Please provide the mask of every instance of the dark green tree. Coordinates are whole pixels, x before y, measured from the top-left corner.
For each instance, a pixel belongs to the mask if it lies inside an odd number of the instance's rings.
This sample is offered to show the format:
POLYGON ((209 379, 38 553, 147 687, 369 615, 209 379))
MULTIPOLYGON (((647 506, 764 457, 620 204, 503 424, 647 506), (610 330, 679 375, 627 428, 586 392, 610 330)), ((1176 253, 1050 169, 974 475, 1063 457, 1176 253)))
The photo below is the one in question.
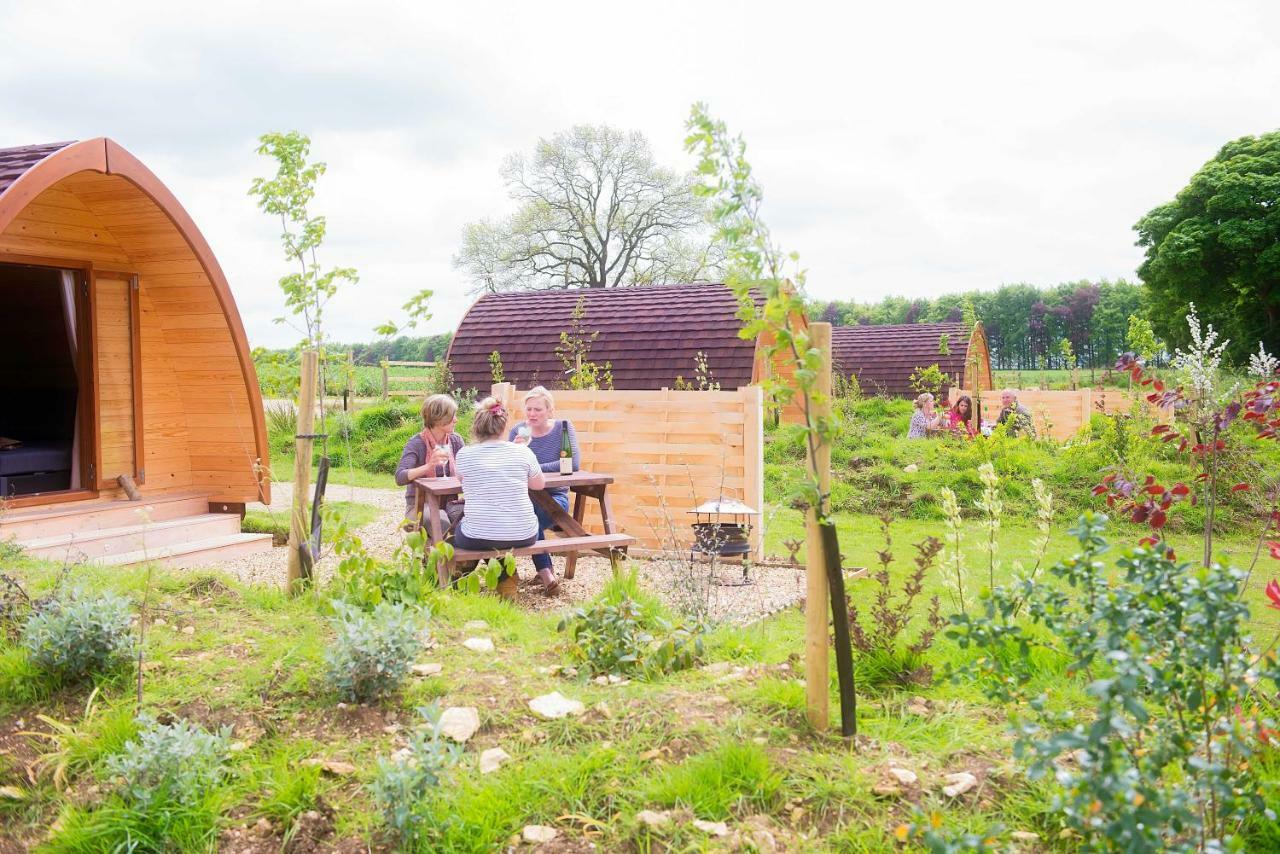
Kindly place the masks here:
POLYGON ((1150 289, 1150 316, 1157 333, 1173 346, 1187 344, 1187 326, 1184 319, 1189 303, 1194 302, 1201 318, 1231 339, 1227 357, 1241 362, 1260 339, 1270 351, 1280 346, 1280 132, 1270 132, 1257 137, 1246 136, 1227 144, 1195 174, 1174 200, 1150 211, 1134 226, 1147 255, 1138 272, 1150 289))

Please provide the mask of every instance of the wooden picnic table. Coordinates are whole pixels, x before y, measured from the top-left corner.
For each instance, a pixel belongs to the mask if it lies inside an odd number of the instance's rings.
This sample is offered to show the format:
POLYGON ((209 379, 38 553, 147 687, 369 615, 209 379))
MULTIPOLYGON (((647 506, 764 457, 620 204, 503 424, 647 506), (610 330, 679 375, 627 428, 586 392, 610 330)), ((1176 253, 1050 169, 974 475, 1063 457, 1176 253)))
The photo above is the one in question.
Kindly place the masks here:
MULTIPOLYGON (((615 482, 612 475, 596 472, 578 471, 571 474, 545 473, 546 484, 543 490, 528 490, 533 504, 544 511, 560 535, 571 541, 563 545, 575 548, 566 553, 564 579, 573 579, 579 550, 597 551, 616 563, 618 551, 625 552, 625 546, 618 548, 621 535, 615 528, 606 487, 615 482), (582 525, 588 499, 598 501, 605 535, 593 535, 582 525), (566 512, 546 490, 566 487, 573 496, 572 512, 566 512)), ((441 511, 449 501, 465 491, 457 476, 416 479, 416 517, 422 520, 428 535, 427 549, 441 541, 447 533, 441 523, 441 511)), ((531 553, 539 551, 565 551, 552 543, 542 549, 536 544, 514 552, 531 553)), ((446 567, 442 564, 440 568, 441 582, 446 583, 453 566, 446 567)))

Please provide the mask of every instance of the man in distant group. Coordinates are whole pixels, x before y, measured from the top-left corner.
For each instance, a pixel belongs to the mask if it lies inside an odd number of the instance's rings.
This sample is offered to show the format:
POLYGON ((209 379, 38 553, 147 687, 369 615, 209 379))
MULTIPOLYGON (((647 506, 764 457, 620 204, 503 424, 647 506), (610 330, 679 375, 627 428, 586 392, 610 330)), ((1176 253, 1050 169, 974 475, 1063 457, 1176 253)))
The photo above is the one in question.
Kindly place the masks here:
POLYGON ((998 424, 1007 425, 1007 434, 1011 436, 1028 436, 1035 439, 1036 433, 1034 423, 1031 412, 1023 405, 1018 402, 1016 391, 1011 390, 1004 390, 1001 395, 1002 408, 998 417, 998 424))

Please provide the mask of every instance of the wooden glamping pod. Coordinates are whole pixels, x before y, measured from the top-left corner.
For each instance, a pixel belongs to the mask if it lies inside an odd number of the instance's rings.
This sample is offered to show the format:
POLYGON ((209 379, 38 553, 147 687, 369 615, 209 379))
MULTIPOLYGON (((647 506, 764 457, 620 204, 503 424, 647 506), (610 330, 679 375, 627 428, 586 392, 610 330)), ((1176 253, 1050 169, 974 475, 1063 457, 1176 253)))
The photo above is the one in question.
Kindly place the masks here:
POLYGON ((240 534, 240 512, 246 502, 270 499, 259 463, 269 459, 260 393, 246 338, 228 284, 206 241, 173 195, 144 165, 110 139, 0 149, 0 341, 0 446, 0 484, 6 511, 0 515, 0 539, 14 538, 36 556, 126 564, 153 558, 180 565, 197 565, 270 547, 269 535, 240 534))
POLYGON ((487 390, 492 382, 491 354, 498 352, 506 380, 521 389, 540 384, 552 388, 563 387, 567 368, 557 353, 562 333, 571 330, 576 307, 582 302, 581 330, 590 342, 589 360, 602 367, 608 362, 616 390, 652 390, 674 387, 677 376, 694 383, 697 353, 703 353, 714 380, 726 391, 760 382, 769 367, 758 355, 757 342, 737 337, 743 324, 737 317, 738 304, 732 290, 721 284, 687 284, 640 287, 490 294, 479 299, 467 312, 454 336, 446 358, 459 388, 487 390))
POLYGON ((894 325, 863 325, 834 327, 832 336, 833 370, 857 382, 864 394, 912 398, 919 392, 910 384, 913 372, 936 364, 946 377, 941 399, 954 384, 968 391, 989 391, 993 388, 990 358, 985 333, 980 323, 971 330, 965 323, 919 323, 894 325))

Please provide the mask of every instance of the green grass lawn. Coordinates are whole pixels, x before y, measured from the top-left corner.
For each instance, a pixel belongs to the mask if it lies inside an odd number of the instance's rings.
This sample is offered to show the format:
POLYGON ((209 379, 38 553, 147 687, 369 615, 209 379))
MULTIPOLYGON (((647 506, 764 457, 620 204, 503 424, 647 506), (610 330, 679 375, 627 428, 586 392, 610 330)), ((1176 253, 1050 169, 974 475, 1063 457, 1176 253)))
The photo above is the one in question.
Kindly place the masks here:
MULTIPOLYGON (((425 851, 485 851, 500 847, 526 824, 554 825, 563 837, 606 850, 702 850, 712 842, 691 820, 726 821, 744 841, 764 832, 797 850, 892 850, 891 828, 907 816, 907 802, 872 795, 888 759, 920 769, 922 805, 945 808, 949 825, 982 830, 997 819, 1024 829, 1045 826, 1044 806, 1030 785, 1007 777, 1003 725, 975 702, 972 690, 941 684, 926 692, 935 710, 925 718, 905 711, 909 696, 894 694, 865 699, 860 710, 862 740, 856 752, 837 737, 816 734, 803 723, 804 693, 798 674, 804 616, 791 610, 747 629, 720 628, 709 639, 709 658, 742 671, 697 669, 654 681, 606 687, 545 672, 566 660, 555 615, 529 613, 489 597, 450 593, 433 599, 430 627, 436 643, 420 660, 443 664, 441 676, 411 680, 397 698, 375 706, 340 706, 323 679, 323 650, 330 636, 319 597, 287 598, 277 591, 243 587, 212 576, 157 571, 151 578, 153 606, 168 624, 149 632, 142 707, 152 713, 171 712, 212 727, 230 724, 239 743, 211 819, 214 834, 232 834, 268 817, 271 843, 278 846, 307 810, 322 811, 325 843, 379 844, 379 820, 363 786, 377 760, 398 748, 397 729, 415 721, 415 708, 429 702, 478 708, 483 725, 458 766, 431 797, 425 851), (983 794, 948 804, 935 790, 940 774, 962 766, 992 776, 983 794), (539 722, 525 706, 529 698, 552 690, 582 701, 590 710, 580 717, 539 722), (480 775, 475 764, 481 750, 500 745, 513 759, 494 774, 480 775), (643 809, 675 811, 668 827, 650 831, 634 818, 643 809), (498 654, 476 654, 460 645, 472 633, 493 638, 498 654), (323 774, 309 760, 334 760, 354 765, 355 773, 323 774), (488 629, 463 628, 471 620, 485 620, 488 629)), ((104 807, 104 758, 133 735, 134 683, 128 672, 99 680, 91 714, 83 713, 90 688, 33 691, 17 686, 35 681, 14 645, 0 643, 0 720, 8 735, 17 716, 39 731, 36 710, 73 727, 58 743, 31 741, 25 752, 57 751, 68 764, 66 792, 45 776, 30 784, 20 764, 0 765, 0 785, 14 786, 20 797, 0 800, 0 843, 32 845, 58 822, 51 850, 86 850, 120 840, 123 818, 104 807)), ((148 584, 145 570, 82 570, 80 582, 140 598, 148 584)), ((22 565, 18 574, 35 592, 47 589, 57 573, 53 566, 22 565)), ((207 838, 187 850, 208 850, 207 838)))
MULTIPOLYGON (((287 541, 290 529, 290 513, 265 510, 248 510, 242 523, 242 532, 272 533, 276 545, 284 545, 287 541)), ((379 512, 376 506, 357 502, 343 501, 327 501, 322 503, 322 508, 332 515, 335 521, 343 523, 352 530, 357 529, 375 520, 379 512)), ((309 506, 306 517, 309 521, 311 511, 309 506)))
MULTIPOLYGON (((458 765, 429 797, 422 851, 487 851, 502 847, 528 823, 554 826, 570 850, 699 851, 724 843, 692 825, 693 819, 726 822, 737 845, 763 851, 765 834, 786 850, 898 851, 892 830, 919 809, 937 814, 946 828, 982 832, 993 826, 1039 833, 1051 850, 1076 850, 1058 838, 1048 784, 1027 781, 1016 769, 1003 712, 987 704, 972 682, 939 679, 929 688, 877 689, 861 696, 857 746, 807 727, 802 672, 804 616, 790 608, 749 627, 719 627, 708 637, 707 660, 717 666, 612 687, 551 672, 571 660, 555 614, 533 613, 488 596, 440 592, 428 601, 432 642, 417 659, 444 667, 439 676, 410 679, 396 697, 374 705, 339 704, 324 676, 324 651, 332 637, 321 592, 292 599, 271 588, 245 587, 212 573, 75 568, 76 583, 150 601, 153 616, 165 621, 147 633, 142 709, 234 729, 229 775, 184 827, 195 836, 177 850, 210 850, 255 833, 275 850, 292 834, 321 846, 384 847, 388 842, 366 788, 378 761, 398 749, 423 704, 476 707, 482 724, 458 765), (580 716, 544 722, 528 711, 528 699, 555 690, 589 709, 580 716), (974 792, 952 799, 940 792, 945 773, 972 772, 983 782, 974 792), (897 794, 884 794, 889 765, 914 770, 921 780, 897 794), (478 755, 499 746, 513 758, 495 773, 479 774, 478 755), (671 811, 666 826, 650 829, 636 819, 641 810, 671 811), (461 641, 475 635, 492 638, 497 654, 472 653, 461 641), (310 763, 344 762, 334 774, 310 763)), ((109 810, 106 757, 135 735, 136 685, 132 668, 73 689, 44 682, 11 636, 0 641, 0 787, 0 850, 48 841, 48 850, 102 850, 150 827, 148 818, 109 810), (70 727, 54 740, 12 735, 17 730, 49 731, 36 712, 70 727), (42 756, 45 768, 66 768, 63 788, 49 775, 26 770, 42 756)), ((872 566, 883 541, 875 518, 842 514, 837 521, 847 565, 872 566)), ((895 579, 907 571, 913 542, 940 532, 937 523, 906 519, 892 524, 895 579)), ((59 566, 16 558, 7 567, 34 596, 49 591, 61 573, 59 566)), ((1034 533, 1025 522, 1005 521, 998 578, 1007 580, 1034 533)), ((1058 703, 1083 705, 1085 684, 1050 668, 1041 679, 1058 703)), ((941 637, 926 657, 935 672, 966 669, 972 655, 941 637)), ((793 510, 778 510, 768 515, 768 543, 803 537, 802 518, 793 510)), ((977 523, 965 530, 971 573, 984 575, 977 523)), ((1243 535, 1223 538, 1221 553, 1242 560, 1253 550, 1243 535)), ((1072 553, 1070 536, 1057 529, 1049 549, 1053 559, 1072 553)), ((1253 607, 1258 633, 1278 628, 1274 610, 1253 607)), ((871 602, 874 581, 858 579, 848 590, 854 601, 871 602)), ((936 571, 925 579, 924 597, 947 594, 936 571)), ((1122 525, 1112 540, 1133 540, 1135 530, 1122 525)), ((831 726, 839 728, 833 671, 831 726)))
MULTIPOLYGON (((348 465, 335 465, 330 467, 328 484, 333 485, 352 486, 368 488, 395 489, 399 488, 395 482, 393 474, 374 472, 348 465)), ((277 482, 292 482, 294 474, 294 457, 290 455, 273 455, 271 463, 272 481, 277 482)), ((312 466, 310 481, 313 486, 318 473, 318 466, 312 466)))
MULTIPOLYGON (((993 371, 994 386, 998 389, 1009 387, 1031 389, 1043 387, 1056 390, 1071 389, 1073 380, 1073 372, 1065 369, 1039 370, 1001 370, 993 371)), ((1094 387, 1098 386, 1124 388, 1128 385, 1127 375, 1111 370, 1099 368, 1092 370, 1082 369, 1077 372, 1079 387, 1094 387)))

